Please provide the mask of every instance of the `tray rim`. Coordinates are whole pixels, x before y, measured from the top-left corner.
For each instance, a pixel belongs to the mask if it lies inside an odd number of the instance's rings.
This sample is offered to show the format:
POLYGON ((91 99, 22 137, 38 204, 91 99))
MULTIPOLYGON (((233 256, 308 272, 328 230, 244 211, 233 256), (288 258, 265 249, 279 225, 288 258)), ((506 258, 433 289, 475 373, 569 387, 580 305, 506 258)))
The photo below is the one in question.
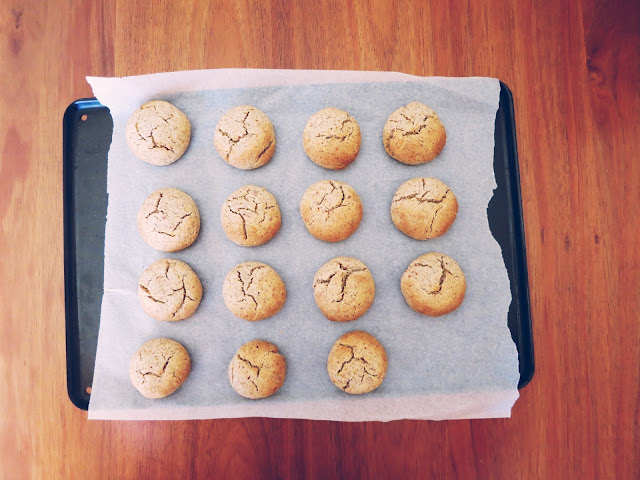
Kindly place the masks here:
POLYGON ((526 355, 527 361, 531 369, 521 374, 517 389, 521 389, 529 384, 535 374, 535 360, 531 312, 526 245, 520 176, 519 161, 515 123, 515 109, 512 91, 504 82, 500 81, 501 90, 500 97, 504 94, 507 98, 506 110, 507 118, 513 127, 506 134, 509 145, 508 151, 513 168, 511 172, 513 178, 510 186, 512 190, 511 194, 513 211, 514 228, 514 247, 521 248, 521 255, 516 255, 514 264, 516 280, 519 288, 517 294, 519 298, 519 316, 521 320, 518 324, 520 331, 519 339, 524 340, 524 351, 518 349, 519 357, 526 355), (521 334, 523 326, 526 328, 525 335, 521 334), (527 322, 521 321, 524 316, 527 322))

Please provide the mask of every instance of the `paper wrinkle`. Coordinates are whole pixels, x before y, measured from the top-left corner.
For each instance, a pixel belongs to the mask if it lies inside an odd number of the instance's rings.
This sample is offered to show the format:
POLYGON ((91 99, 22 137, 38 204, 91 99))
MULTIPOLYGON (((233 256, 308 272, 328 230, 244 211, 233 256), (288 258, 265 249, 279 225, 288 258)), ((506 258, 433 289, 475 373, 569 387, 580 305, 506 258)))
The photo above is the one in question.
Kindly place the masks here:
POLYGON ((518 394, 518 356, 506 322, 512 293, 499 246, 489 231, 486 210, 496 184, 493 172, 494 126, 499 99, 499 81, 488 78, 424 78, 390 72, 301 71, 224 69, 117 78, 88 78, 99 101, 109 107, 115 123, 108 167, 108 207, 105 250, 105 287, 89 419, 173 419, 260 416, 344 421, 508 417, 518 394), (192 142, 182 159, 167 167, 155 167, 138 160, 127 147, 124 134, 126 119, 138 105, 153 99, 166 99, 185 112, 192 122, 192 142), (443 237, 425 241, 412 240, 394 228, 389 212, 392 196, 403 181, 417 176, 436 177, 447 183, 459 200, 458 219, 443 237), (441 318, 428 318, 410 310, 400 292, 400 277, 411 261, 429 250, 449 254, 459 263, 467 278, 467 295, 460 309, 441 318), (195 316, 181 322, 159 322, 146 316, 137 301, 137 286, 140 273, 155 260, 168 257, 186 261, 200 276, 205 294, 195 316), (192 196, 200 209, 202 227, 197 243, 183 251, 165 255, 146 245, 137 232, 136 213, 147 195, 161 187, 177 187, 192 196), (376 297, 370 310, 357 321, 342 323, 328 322, 314 303, 312 283, 317 268, 338 255, 355 256, 368 266, 376 283, 376 297), (276 151, 270 163, 254 171, 240 171, 224 163, 213 147, 214 126, 225 111, 240 104, 251 104, 268 114, 276 131, 276 151), (447 129, 447 143, 440 157, 422 166, 407 166, 388 157, 381 142, 382 127, 391 111, 413 100, 425 102, 437 112, 447 129), (299 215, 299 202, 306 187, 322 179, 336 179, 352 185, 361 198, 365 215, 359 228, 351 238, 333 245, 317 241, 307 232, 299 215), (390 365, 383 386, 365 396, 349 396, 332 385, 326 371, 327 354, 338 336, 357 328, 370 332, 386 347, 390 365), (242 261, 260 261, 275 267, 287 286, 288 299, 280 314, 257 323, 234 318, 224 305, 221 286, 228 271, 242 261), (192 357, 193 370, 179 391, 161 400, 144 399, 129 382, 128 366, 131 356, 145 340, 166 335, 184 344, 192 357), (250 184, 266 187, 279 201, 283 228, 270 242, 259 247, 239 247, 226 238, 220 224, 220 209, 226 197, 239 187, 250 184), (315 165, 304 153, 301 134, 308 118, 318 110, 331 106, 346 110, 358 120, 362 133, 362 150, 353 164, 343 171, 330 171, 315 165), (226 369, 237 348, 256 337, 276 344, 287 360, 287 379, 278 394, 255 402, 238 396, 229 385, 226 369))

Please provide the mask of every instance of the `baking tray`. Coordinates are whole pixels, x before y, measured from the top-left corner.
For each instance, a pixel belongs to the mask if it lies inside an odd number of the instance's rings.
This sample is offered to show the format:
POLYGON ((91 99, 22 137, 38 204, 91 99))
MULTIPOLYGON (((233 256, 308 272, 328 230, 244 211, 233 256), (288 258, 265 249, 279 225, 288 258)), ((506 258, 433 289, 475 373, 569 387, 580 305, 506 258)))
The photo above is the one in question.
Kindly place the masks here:
MULTIPOLYGON (((109 110, 95 99, 81 99, 72 103, 65 112, 63 119, 64 266, 65 270, 66 342, 67 360, 67 386, 70 399, 79 408, 88 410, 95 360, 103 290, 105 228, 107 209, 107 159, 112 137, 113 123, 109 110)), ((494 169, 497 187, 487 209, 489 224, 492 233, 500 245, 511 284, 512 300, 508 314, 508 325, 519 354, 520 388, 528 384, 534 373, 534 358, 524 233, 512 93, 501 81, 500 101, 495 125, 494 169)))

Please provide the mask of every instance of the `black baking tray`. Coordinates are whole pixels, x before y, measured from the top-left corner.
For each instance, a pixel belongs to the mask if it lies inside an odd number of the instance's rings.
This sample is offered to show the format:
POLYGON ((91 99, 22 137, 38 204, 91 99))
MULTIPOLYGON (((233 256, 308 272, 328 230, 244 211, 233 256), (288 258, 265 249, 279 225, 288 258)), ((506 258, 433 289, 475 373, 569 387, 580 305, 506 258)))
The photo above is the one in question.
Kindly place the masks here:
MULTIPOLYGON (((81 99, 72 103, 65 112, 63 119, 63 169, 66 336, 68 394, 72 402, 81 409, 88 410, 95 361, 103 288, 105 227, 107 210, 107 159, 112 137, 113 123, 109 110, 95 99, 81 99)), ((495 132, 494 169, 497 187, 487 209, 490 228, 501 248, 511 284, 512 300, 508 315, 508 325, 519 354, 520 388, 528 384, 534 373, 534 358, 524 233, 512 93, 501 81, 500 102, 496 117, 495 132)))

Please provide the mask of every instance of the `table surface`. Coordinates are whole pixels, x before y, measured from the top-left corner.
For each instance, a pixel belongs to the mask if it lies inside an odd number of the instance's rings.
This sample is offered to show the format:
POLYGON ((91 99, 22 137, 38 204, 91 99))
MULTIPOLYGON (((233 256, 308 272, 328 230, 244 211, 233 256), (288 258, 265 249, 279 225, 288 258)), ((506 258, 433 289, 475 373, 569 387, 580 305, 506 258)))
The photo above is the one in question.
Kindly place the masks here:
POLYGON ((636 214, 640 208, 640 3, 631 1, 557 0, 535 8, 527 1, 386 2, 343 1, 287 2, 273 0, 208 3, 194 0, 144 2, 77 0, 73 1, 4 0, 0 7, 0 338, 0 478, 163 478, 167 477, 240 478, 438 477, 481 478, 640 478, 640 238, 636 214), (269 419, 244 419, 171 422, 88 422, 86 412, 76 409, 67 398, 65 372, 62 199, 62 115, 67 105, 77 98, 93 96, 84 76, 122 76, 164 71, 224 67, 387 70, 419 75, 494 76, 508 84, 514 93, 537 369, 532 383, 522 390, 510 419, 431 422, 350 423, 269 419))

